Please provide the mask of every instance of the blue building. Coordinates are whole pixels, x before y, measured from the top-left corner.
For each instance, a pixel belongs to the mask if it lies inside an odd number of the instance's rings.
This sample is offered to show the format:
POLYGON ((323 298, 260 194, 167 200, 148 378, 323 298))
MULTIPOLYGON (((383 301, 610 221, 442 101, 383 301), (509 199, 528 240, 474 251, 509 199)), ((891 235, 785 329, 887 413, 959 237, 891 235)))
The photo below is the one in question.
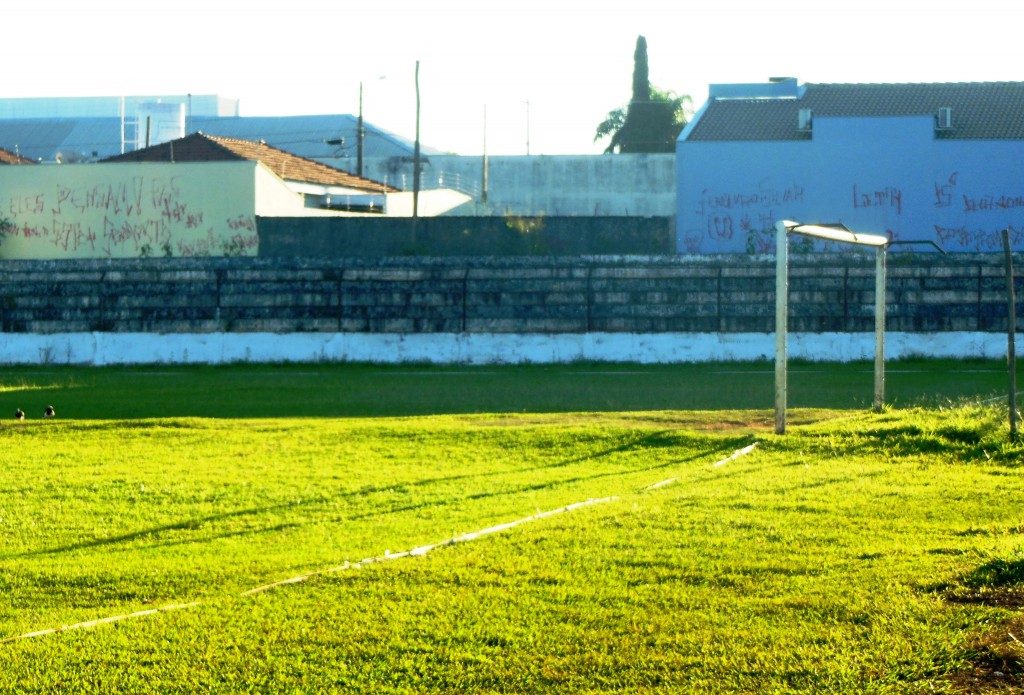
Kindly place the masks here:
MULTIPOLYGON (((677 141, 677 248, 681 253, 774 252, 773 224, 780 219, 825 223, 842 222, 855 231, 882 233, 900 241, 933 242, 948 251, 989 252, 1001 249, 1001 230, 1009 227, 1015 250, 1024 250, 1024 82, 904 84, 799 84, 795 78, 776 78, 765 84, 711 85, 709 99, 684 130, 677 141)), ((914 250, 933 248, 923 244, 914 250)))

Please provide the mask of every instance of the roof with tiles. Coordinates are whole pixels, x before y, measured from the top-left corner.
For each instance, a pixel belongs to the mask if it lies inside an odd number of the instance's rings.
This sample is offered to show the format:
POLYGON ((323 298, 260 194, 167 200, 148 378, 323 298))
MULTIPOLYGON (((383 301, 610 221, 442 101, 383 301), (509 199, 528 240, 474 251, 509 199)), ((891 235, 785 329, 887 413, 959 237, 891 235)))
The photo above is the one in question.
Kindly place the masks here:
POLYGON ((846 84, 807 84, 797 98, 722 98, 709 100, 703 115, 688 135, 687 141, 752 141, 807 140, 808 134, 797 129, 799 109, 810 109, 813 117, 871 117, 936 116, 940 108, 950 107, 953 127, 936 131, 936 137, 942 139, 1024 139, 1024 82, 977 82, 970 83, 846 84))
POLYGON ((259 161, 284 180, 330 186, 338 186, 377 193, 398 191, 391 187, 270 146, 265 143, 195 133, 186 137, 105 159, 104 162, 176 162, 259 161))
POLYGON ((0 165, 35 164, 32 160, 26 158, 2 148, 0 148, 0 165))

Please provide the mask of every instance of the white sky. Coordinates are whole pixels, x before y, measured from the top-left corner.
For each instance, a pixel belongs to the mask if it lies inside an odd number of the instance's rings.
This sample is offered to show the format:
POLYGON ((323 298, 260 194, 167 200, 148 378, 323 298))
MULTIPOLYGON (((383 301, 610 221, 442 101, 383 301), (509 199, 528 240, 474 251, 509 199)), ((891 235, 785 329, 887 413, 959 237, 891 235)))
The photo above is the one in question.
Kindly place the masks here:
POLYGON ((291 0, 271 6, 250 0, 134 0, 6 0, 3 7, 4 63, 0 97, 214 94, 240 99, 242 115, 357 113, 359 81, 364 81, 364 115, 368 121, 412 139, 415 129, 414 62, 420 60, 421 140, 425 145, 462 154, 478 154, 484 147, 484 105, 487 109, 487 151, 491 154, 524 154, 528 140, 531 154, 595 153, 604 147, 593 142, 594 129, 611 109, 624 105, 630 97, 635 41, 640 33, 647 37, 651 82, 660 88, 691 95, 697 108, 705 101, 709 82, 763 82, 770 76, 796 76, 803 82, 1003 81, 1024 79, 1024 3, 1019 0, 926 1, 868 0, 838 4, 830 0, 627 0, 391 0, 387 2, 291 0))

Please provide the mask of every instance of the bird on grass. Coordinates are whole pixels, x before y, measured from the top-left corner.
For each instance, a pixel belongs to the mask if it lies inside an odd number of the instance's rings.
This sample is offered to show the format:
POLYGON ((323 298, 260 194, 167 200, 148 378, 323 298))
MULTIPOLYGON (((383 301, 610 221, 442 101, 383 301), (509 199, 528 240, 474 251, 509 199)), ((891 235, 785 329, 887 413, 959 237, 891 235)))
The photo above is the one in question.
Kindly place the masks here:
POLYGON ((55 417, 55 411, 53 405, 49 405, 44 409, 43 418, 51 418, 55 417))
POLYGON ((16 420, 22 421, 25 419, 25 415, 24 411, 19 408, 17 408, 15 412, 14 416, 16 420))

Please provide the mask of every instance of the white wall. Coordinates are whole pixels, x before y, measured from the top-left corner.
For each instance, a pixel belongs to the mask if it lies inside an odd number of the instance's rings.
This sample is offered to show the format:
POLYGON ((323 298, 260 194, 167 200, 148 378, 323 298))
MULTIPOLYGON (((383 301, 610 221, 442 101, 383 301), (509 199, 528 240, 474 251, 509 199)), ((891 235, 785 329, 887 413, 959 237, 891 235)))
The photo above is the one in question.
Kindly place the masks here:
MULTIPOLYGON (((675 154, 628 154, 561 156, 505 156, 489 158, 488 204, 480 204, 483 165, 481 156, 430 155, 422 171, 420 184, 423 189, 452 188, 468 194, 478 203, 461 207, 454 214, 485 215, 648 216, 673 216, 676 208, 675 154)), ((411 191, 413 184, 411 162, 392 158, 366 158, 363 176, 411 191)), ((330 165, 352 172, 356 172, 356 159, 340 158, 325 161, 330 165)))
POLYGON ((0 238, 0 259, 37 259, 160 256, 192 256, 223 255, 226 249, 235 254, 255 255, 258 242, 255 225, 254 171, 257 165, 252 162, 210 162, 202 163, 111 163, 101 164, 0 166, 0 215, 14 222, 14 229, 0 238))
MULTIPOLYGON (((604 361, 650 363, 669 363, 772 360, 774 356, 774 333, 704 334, 677 333, 659 334, 497 334, 227 333, 187 334, 111 333, 69 333, 65 334, 6 334, 0 344, 0 364, 65 364, 94 365, 127 364, 219 364, 237 362, 344 362, 466 364, 532 363, 565 363, 575 361, 604 361)), ((958 333, 889 333, 886 337, 887 359, 916 357, 994 359, 1006 357, 1006 336, 994 333, 966 332, 958 333)), ((841 362, 873 359, 875 337, 870 333, 789 334, 789 358, 841 362)))

